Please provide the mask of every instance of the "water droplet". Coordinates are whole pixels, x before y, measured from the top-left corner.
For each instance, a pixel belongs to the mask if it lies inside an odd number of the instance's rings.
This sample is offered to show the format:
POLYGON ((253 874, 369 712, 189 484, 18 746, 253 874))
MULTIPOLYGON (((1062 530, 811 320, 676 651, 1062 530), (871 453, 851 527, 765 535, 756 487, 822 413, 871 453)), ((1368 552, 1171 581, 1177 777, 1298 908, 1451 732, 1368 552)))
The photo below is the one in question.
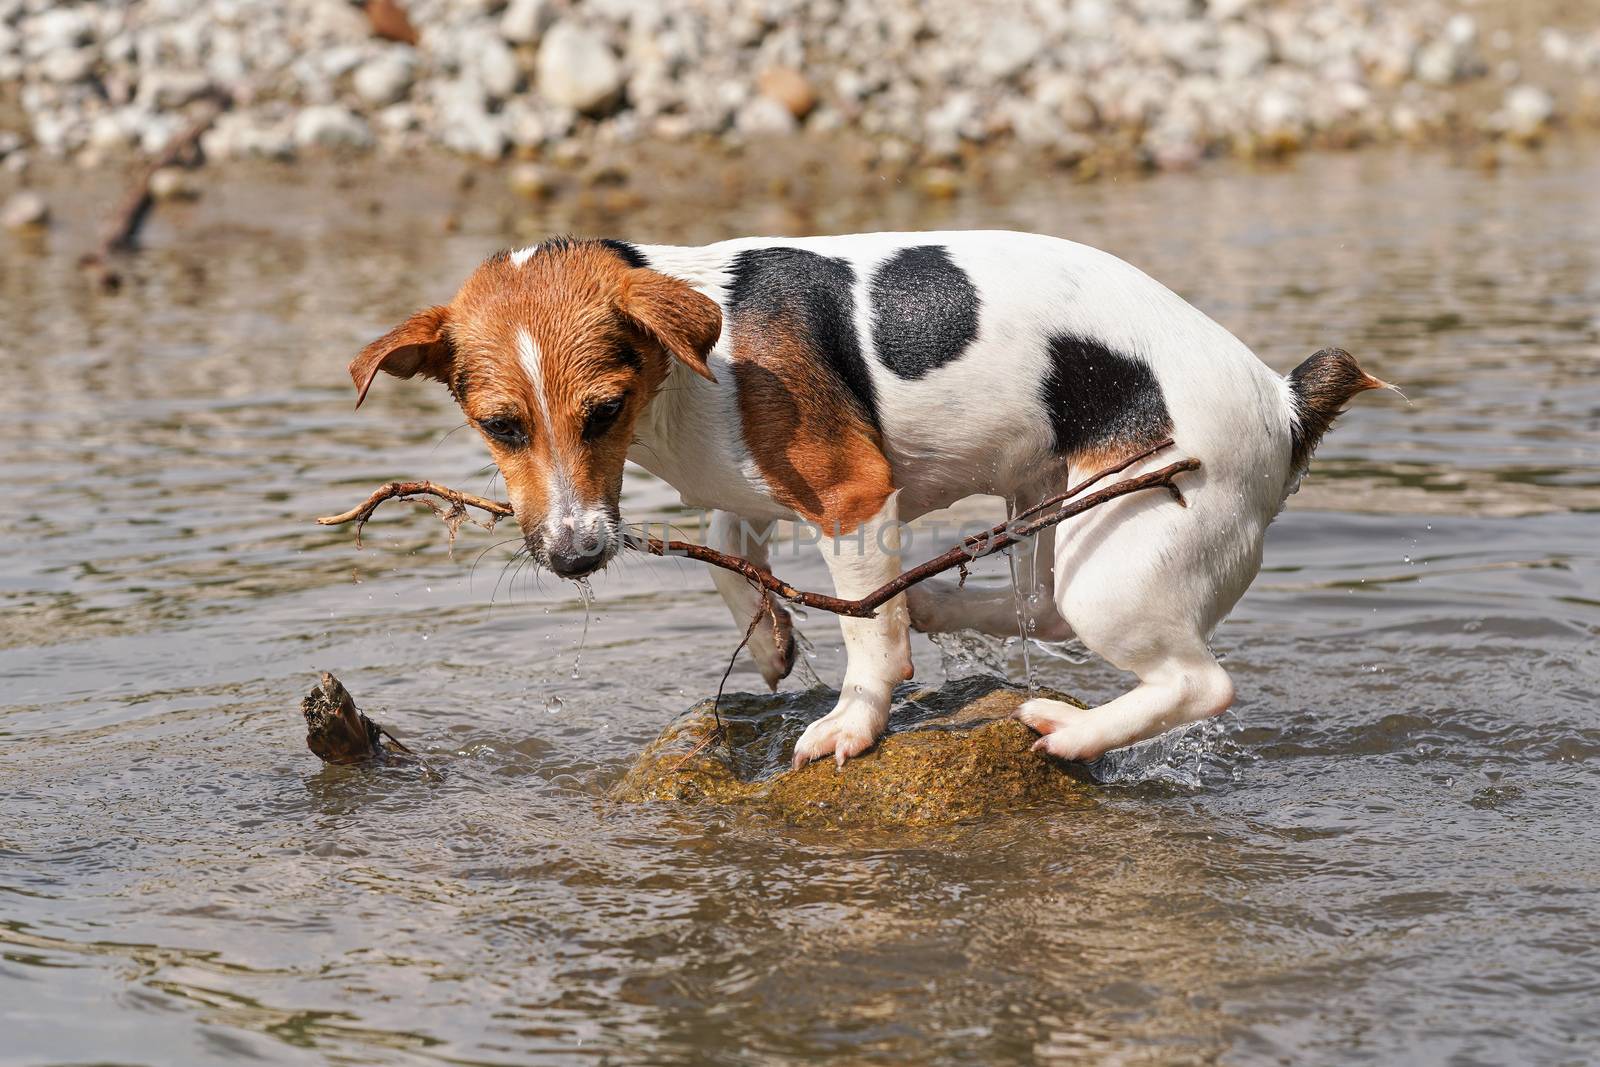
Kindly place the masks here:
POLYGON ((548 714, 553 715, 559 714, 564 708, 564 700, 558 696, 550 696, 545 702, 545 709, 548 714))

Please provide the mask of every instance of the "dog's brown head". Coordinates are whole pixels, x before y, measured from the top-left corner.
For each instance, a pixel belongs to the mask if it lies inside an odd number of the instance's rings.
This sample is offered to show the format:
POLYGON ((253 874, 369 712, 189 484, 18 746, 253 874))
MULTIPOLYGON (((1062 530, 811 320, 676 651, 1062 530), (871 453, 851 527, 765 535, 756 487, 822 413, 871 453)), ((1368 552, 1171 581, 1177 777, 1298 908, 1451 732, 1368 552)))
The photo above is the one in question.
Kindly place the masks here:
POLYGON ((421 375, 447 383, 469 422, 481 432, 502 474, 526 543, 536 559, 562 577, 579 578, 606 564, 620 547, 619 500, 624 462, 640 415, 667 377, 674 359, 714 382, 705 360, 721 333, 721 313, 715 302, 679 280, 643 267, 632 267, 612 243, 555 239, 528 251, 497 254, 476 269, 449 304, 421 310, 363 349, 349 366, 360 404, 379 369, 403 379, 421 375))

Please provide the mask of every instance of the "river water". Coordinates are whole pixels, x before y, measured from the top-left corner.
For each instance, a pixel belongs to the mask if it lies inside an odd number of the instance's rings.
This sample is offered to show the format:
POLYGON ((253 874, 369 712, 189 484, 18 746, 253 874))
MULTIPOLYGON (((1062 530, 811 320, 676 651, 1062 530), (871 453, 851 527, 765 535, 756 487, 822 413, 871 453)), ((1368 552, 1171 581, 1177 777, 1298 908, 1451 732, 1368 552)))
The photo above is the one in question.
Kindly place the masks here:
MULTIPOLYGON (((855 1063, 1591 1063, 1600 1036, 1600 150, 1569 144, 1487 173, 1441 154, 1370 153, 1087 187, 1036 175, 994 192, 931 205, 887 181, 881 196, 797 206, 783 190, 692 205, 655 198, 517 206, 491 174, 469 189, 450 170, 242 171, 216 180, 199 203, 162 208, 121 294, 89 292, 73 266, 113 188, 98 178, 64 174, 52 189, 69 223, 40 241, 11 238, 0 261, 0 481, 0 1063, 774 1063, 829 1058, 855 1063), (422 477, 494 493, 486 455, 439 388, 382 380, 357 415, 343 364, 413 306, 438 301, 490 250, 560 229, 692 243, 750 231, 972 226, 1036 229, 1099 245, 1139 264, 1220 320, 1281 371, 1327 343, 1345 345, 1408 395, 1366 394, 1326 442, 1305 487, 1270 533, 1264 572, 1218 636, 1241 697, 1220 722, 1101 762, 1093 810, 1027 812, 936 832, 798 831, 727 812, 608 806, 603 793, 668 719, 715 688, 738 633, 697 565, 634 558, 596 581, 592 610, 571 585, 507 570, 508 538, 465 529, 453 557, 434 518, 406 504, 377 519, 359 552, 347 532, 312 525, 391 477, 422 477), (437 784, 404 770, 323 769, 305 749, 297 704, 320 668, 336 671, 372 714, 448 771, 437 784)), ((1127 685, 1118 672, 1059 650, 1032 650, 1038 680, 1098 702, 1127 685)), ((689 522, 665 487, 638 473, 624 495, 629 518, 689 522)), ((821 678, 838 677, 838 627, 819 616, 803 622, 821 678)), ((815 559, 779 557, 783 576, 825 588, 815 559)), ((940 678, 940 651, 917 639, 919 675, 940 678)), ((730 685, 760 688, 747 662, 730 685)))

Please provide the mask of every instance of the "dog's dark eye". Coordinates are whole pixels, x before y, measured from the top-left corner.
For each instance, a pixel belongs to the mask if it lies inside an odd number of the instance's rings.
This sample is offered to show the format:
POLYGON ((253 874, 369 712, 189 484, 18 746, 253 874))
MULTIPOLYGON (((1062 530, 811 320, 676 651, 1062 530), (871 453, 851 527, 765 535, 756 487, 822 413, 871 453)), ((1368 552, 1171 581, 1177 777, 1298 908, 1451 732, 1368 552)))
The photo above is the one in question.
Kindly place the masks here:
POLYGON ((520 422, 515 418, 504 416, 499 416, 482 420, 478 423, 483 431, 491 437, 506 444, 521 444, 526 438, 520 422))
POLYGON ((602 434, 612 426, 622 411, 623 398, 615 398, 590 407, 585 423, 584 434, 585 438, 593 438, 602 434))

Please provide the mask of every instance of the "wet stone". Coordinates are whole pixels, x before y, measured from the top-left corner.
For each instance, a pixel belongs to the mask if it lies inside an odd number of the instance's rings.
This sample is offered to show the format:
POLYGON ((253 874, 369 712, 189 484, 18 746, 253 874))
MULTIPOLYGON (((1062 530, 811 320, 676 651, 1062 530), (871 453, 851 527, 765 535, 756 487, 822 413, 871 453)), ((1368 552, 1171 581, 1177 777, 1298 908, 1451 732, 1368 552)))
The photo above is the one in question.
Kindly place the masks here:
MULTIPOLYGON (((906 686, 898 693, 887 733, 872 749, 839 768, 830 760, 814 762, 796 771, 789 770, 794 744, 807 724, 831 710, 837 694, 826 689, 768 695, 736 694, 724 696, 720 712, 726 735, 722 744, 707 743, 715 727, 709 700, 690 709, 650 744, 611 794, 615 801, 737 806, 796 825, 832 827, 942 826, 1039 805, 1082 809, 1095 806, 1092 783, 1081 769, 1030 750, 1038 735, 1010 716, 1030 694, 994 678, 969 678, 934 689, 906 686)), ((1042 691, 1034 694, 1078 703, 1064 694, 1042 691)))

